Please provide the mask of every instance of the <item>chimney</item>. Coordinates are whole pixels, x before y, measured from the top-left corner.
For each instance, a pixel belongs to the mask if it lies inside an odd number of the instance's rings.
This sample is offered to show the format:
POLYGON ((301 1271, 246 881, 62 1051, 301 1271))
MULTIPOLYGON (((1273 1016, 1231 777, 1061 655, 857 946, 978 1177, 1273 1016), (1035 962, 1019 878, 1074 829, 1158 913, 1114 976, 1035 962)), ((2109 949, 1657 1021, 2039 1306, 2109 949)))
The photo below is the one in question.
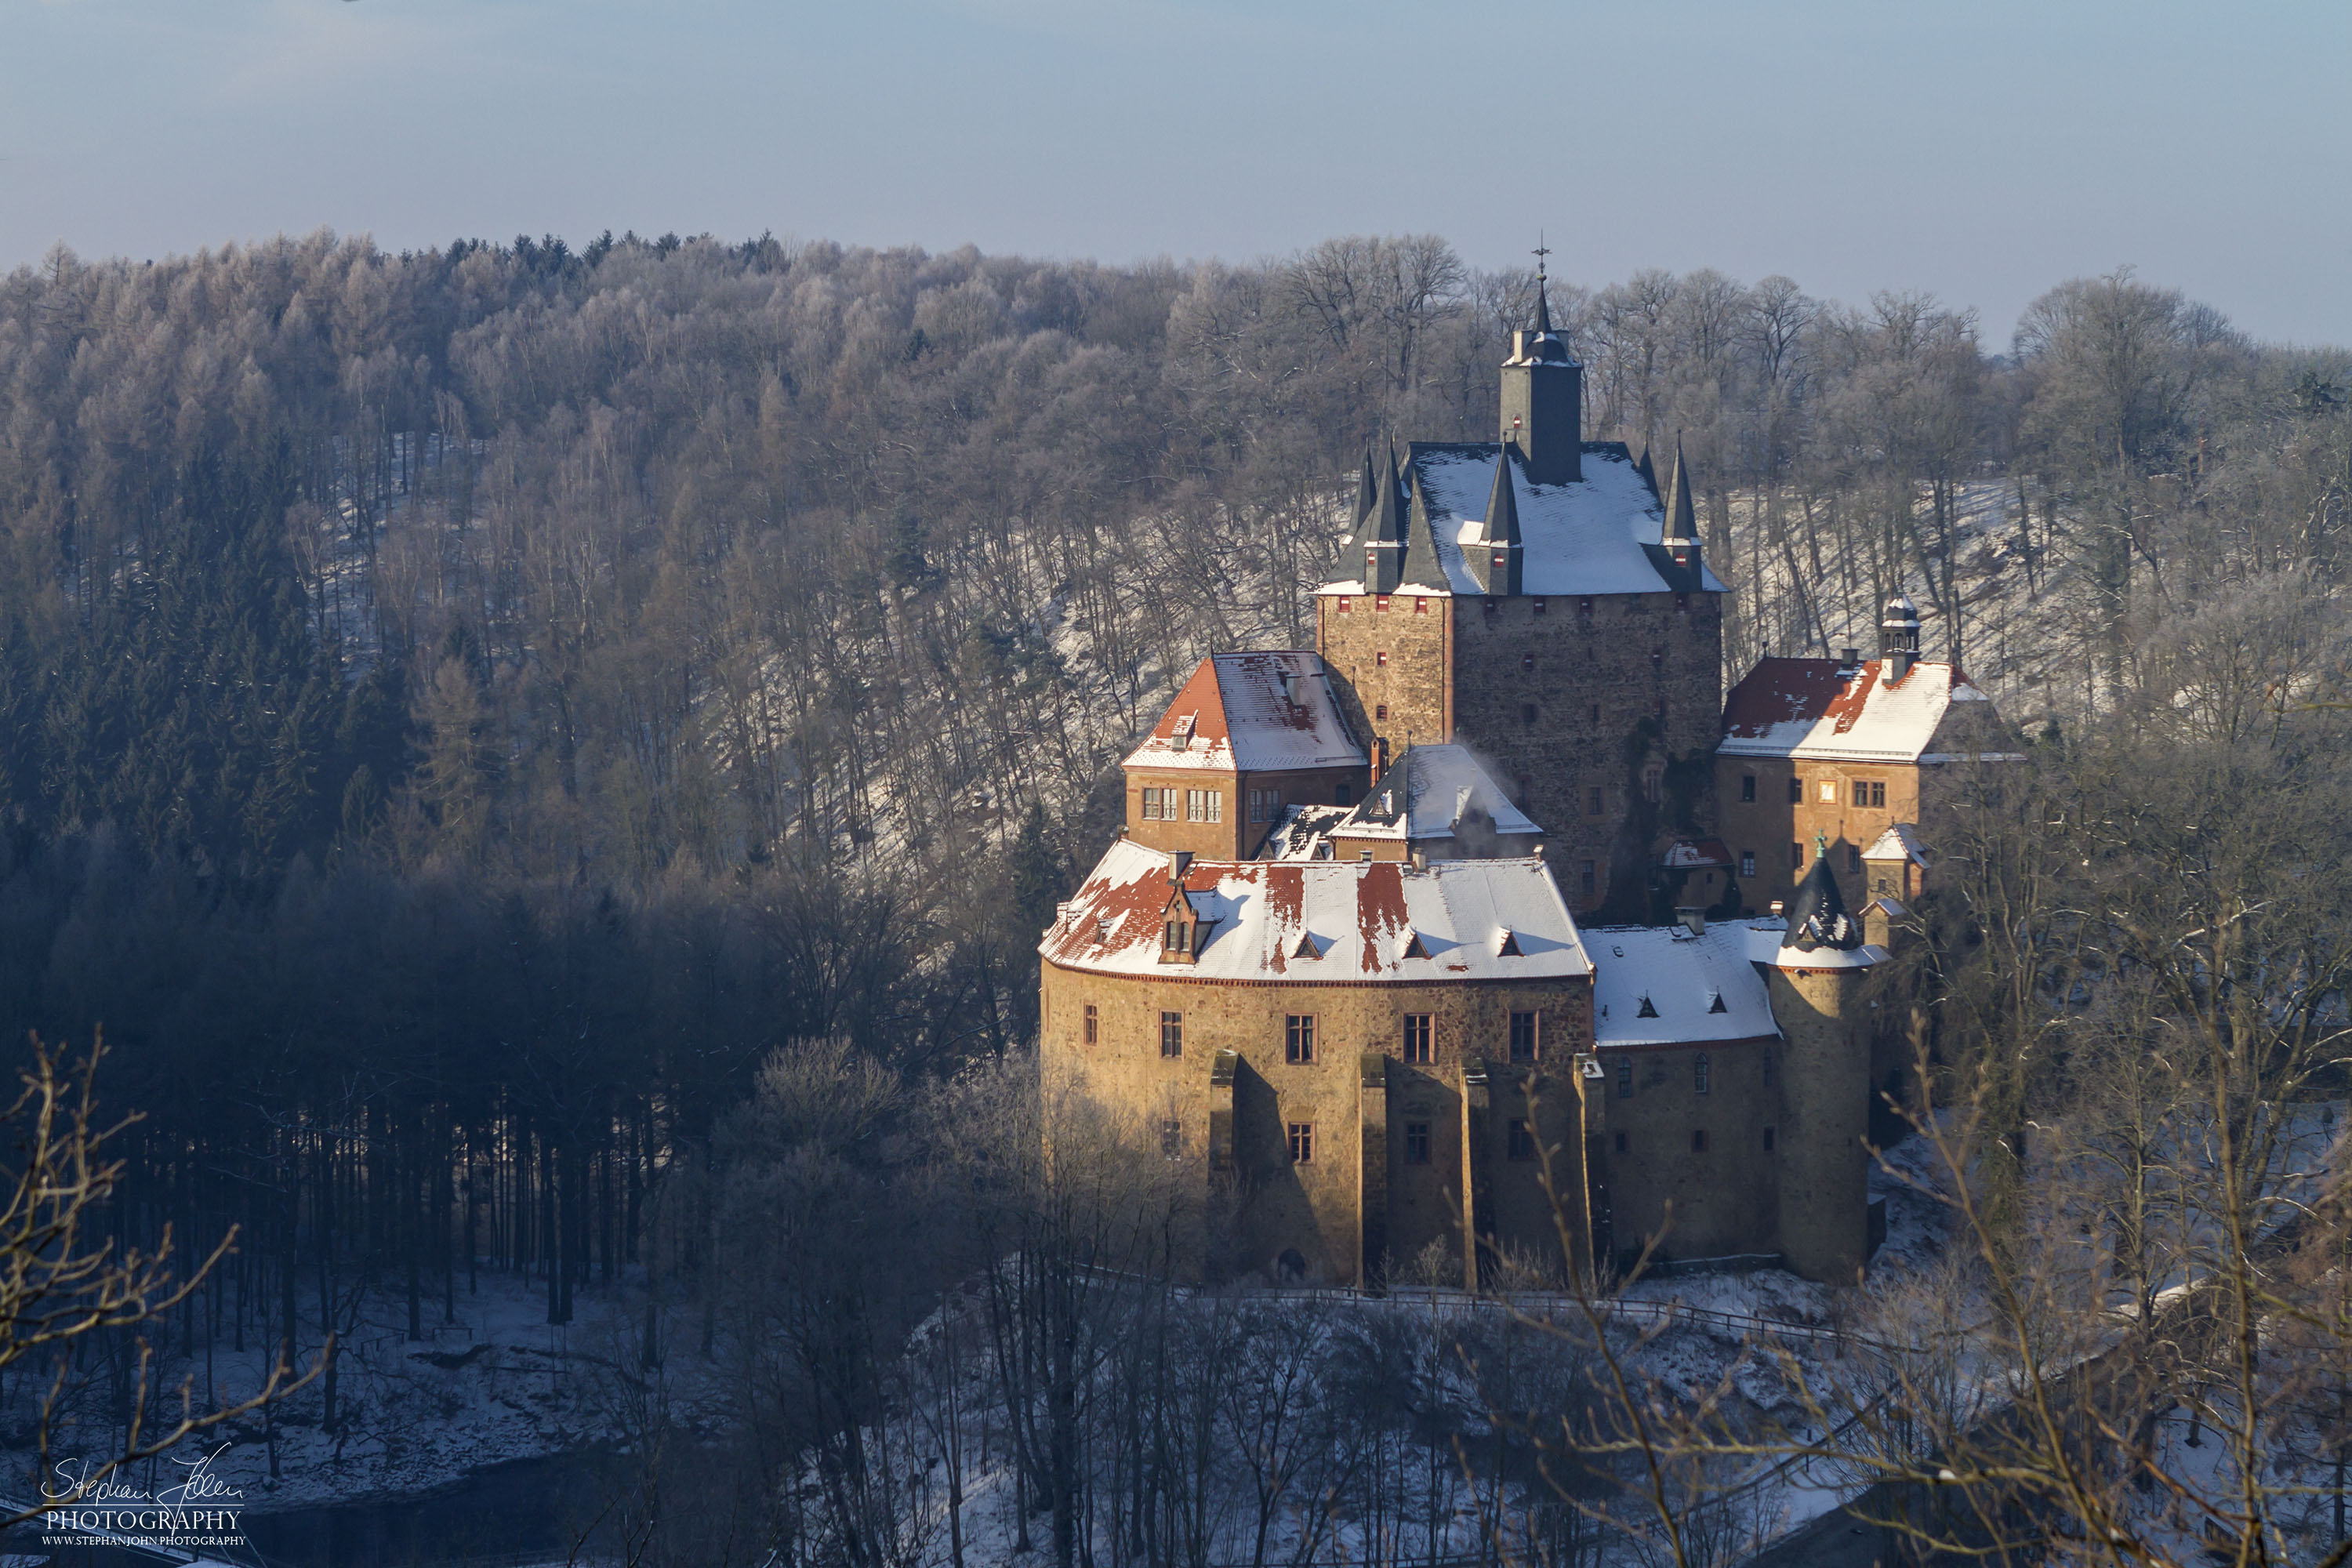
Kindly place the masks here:
POLYGON ((1678 921, 1693 936, 1706 934, 1706 914, 1703 907, 1694 906, 1677 907, 1675 913, 1678 921))
POLYGON ((1769 913, 1773 917, 1781 917, 1784 912, 1784 904, 1782 900, 1775 900, 1770 901, 1769 908, 1769 913))
POLYGON ((1286 671, 1280 675, 1281 691, 1286 703, 1296 706, 1300 702, 1298 692, 1300 678, 1296 672, 1286 671))
POLYGON ((1175 851, 1171 853, 1171 883, 1181 887, 1194 855, 1189 851, 1175 851))
POLYGON ((1840 666, 1843 670, 1851 671, 1860 664, 1860 648, 1853 647, 1844 647, 1840 648, 1840 666))

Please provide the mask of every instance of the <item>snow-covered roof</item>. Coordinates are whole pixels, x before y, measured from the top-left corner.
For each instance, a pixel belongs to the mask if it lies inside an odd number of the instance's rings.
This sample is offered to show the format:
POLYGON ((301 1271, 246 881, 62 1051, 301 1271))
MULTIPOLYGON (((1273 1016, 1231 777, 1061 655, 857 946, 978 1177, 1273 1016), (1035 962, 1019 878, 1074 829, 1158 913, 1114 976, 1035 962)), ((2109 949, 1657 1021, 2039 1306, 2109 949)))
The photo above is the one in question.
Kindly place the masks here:
POLYGON ((2010 760, 2012 753, 1985 750, 1984 743, 2005 744, 1990 700, 1952 663, 1917 662, 1898 684, 1887 684, 1885 660, 1873 659, 1849 668, 1829 658, 1765 658, 1732 689, 1726 700, 1722 754, 1862 762, 1936 762, 1976 755, 1985 760, 2010 760), (1982 705, 1965 725, 1948 725, 1948 721, 1972 705, 1982 705))
POLYGON ((1328 837, 1331 829, 1349 815, 1349 807, 1327 805, 1289 805, 1268 832, 1256 858, 1270 860, 1328 859, 1332 855, 1328 837))
MULTIPOLYGON (((1724 584, 1702 563, 1695 574, 1677 568, 1661 544, 1665 518, 1664 506, 1620 442, 1586 442, 1583 446, 1580 480, 1563 484, 1532 484, 1520 466, 1513 465, 1513 490, 1523 545, 1522 593, 1530 595, 1569 595, 1724 590, 1724 584)), ((1500 444, 1414 442, 1405 468, 1419 476, 1432 525, 1437 559, 1453 593, 1475 595, 1484 592, 1464 561, 1463 543, 1481 536, 1500 444)), ((1361 594, 1361 583, 1332 583, 1321 591, 1361 594)))
POLYGON ((1742 925, 1712 925, 1698 934, 1682 927, 1612 927, 1586 931, 1585 942, 1594 967, 1594 1030, 1598 1049, 1744 1040, 1778 1036, 1766 984, 1755 967, 1750 951, 1755 934, 1742 925))
POLYGON ((1749 962, 1785 969, 1811 971, 1867 968, 1887 960, 1889 954, 1884 947, 1864 944, 1846 951, 1824 945, 1806 950, 1786 945, 1789 934, 1785 918, 1767 916, 1724 922, 1720 927, 1711 924, 1709 929, 1740 933, 1749 962))
POLYGON ((1180 768, 1225 772, 1270 772, 1369 765, 1369 755, 1348 729, 1319 655, 1305 651, 1219 653, 1204 658, 1162 714, 1150 735, 1124 760, 1126 767, 1180 768))
POLYGON ((1691 869, 1730 867, 1734 862, 1732 852, 1720 837, 1700 839, 1680 838, 1670 843, 1662 858, 1662 865, 1668 869, 1691 869))
POLYGON ((1486 835, 1536 836, 1544 830, 1515 805, 1465 747, 1452 742, 1411 745, 1345 819, 1329 830, 1335 837, 1350 839, 1411 840, 1486 835))
POLYGON ((1192 861, 1184 879, 1187 899, 1201 919, 1214 921, 1189 965, 1162 964, 1162 914, 1171 898, 1170 856, 1123 838, 1112 845, 1038 946, 1045 961, 1076 970, 1179 979, 1278 981, 1297 984, 1576 978, 1591 973, 1582 941, 1543 860, 1533 858, 1437 862, 1420 871, 1398 861, 1192 861), (1426 957, 1406 956, 1416 941, 1426 957), (1517 953, 1503 952, 1507 935, 1517 953))
POLYGON ((1897 823, 1889 826, 1862 851, 1864 860, 1907 859, 1923 868, 1928 865, 1923 843, 1916 826, 1907 823, 1897 823))

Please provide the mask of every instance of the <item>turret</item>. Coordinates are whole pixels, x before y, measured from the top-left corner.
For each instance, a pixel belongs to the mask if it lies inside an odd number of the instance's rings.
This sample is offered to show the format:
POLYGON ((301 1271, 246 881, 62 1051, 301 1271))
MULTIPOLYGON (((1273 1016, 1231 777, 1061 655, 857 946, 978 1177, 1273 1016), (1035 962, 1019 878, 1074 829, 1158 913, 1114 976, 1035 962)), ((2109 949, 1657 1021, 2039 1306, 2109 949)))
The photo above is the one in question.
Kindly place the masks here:
POLYGON ((1403 497, 1391 445, 1370 513, 1370 520, 1362 533, 1366 558, 1365 588, 1368 593, 1381 595, 1392 593, 1400 580, 1406 533, 1403 497))
POLYGON ((1884 678, 1889 685, 1899 684, 1919 659, 1921 626, 1916 607, 1905 593, 1899 592, 1887 602, 1881 627, 1881 656, 1884 662, 1884 678))
POLYGON ((1417 468, 1412 469, 1407 521, 1408 542, 1400 577, 1400 585, 1442 591, 1450 590, 1450 584, 1437 555, 1433 519, 1417 468))
POLYGON ((1696 532, 1695 510, 1681 437, 1677 433, 1672 477, 1664 497, 1665 516, 1660 542, 1679 568, 1696 569, 1700 561, 1700 546, 1696 532))
POLYGON ((1507 439, 1502 446, 1480 532, 1465 552, 1471 571, 1489 595, 1508 595, 1521 594, 1524 552, 1512 471, 1516 450, 1507 439))
POLYGON ((1849 913, 1827 860, 1827 843, 1817 836, 1817 858, 1790 900, 1783 941, 1763 969, 1782 1041, 1779 1073, 1778 1194, 1780 1249, 1790 1268, 1807 1279, 1835 1285, 1853 1284, 1867 1259, 1870 1062, 1864 988, 1881 951, 1864 945, 1861 926, 1849 913))
POLYGON ((1565 341, 1554 332, 1549 317, 1544 272, 1539 259, 1538 274, 1538 299, 1533 329, 1513 331, 1512 352, 1501 369, 1500 439, 1507 447, 1516 443, 1521 455, 1527 478, 1530 484, 1559 484, 1581 479, 1580 366, 1572 359, 1565 341))

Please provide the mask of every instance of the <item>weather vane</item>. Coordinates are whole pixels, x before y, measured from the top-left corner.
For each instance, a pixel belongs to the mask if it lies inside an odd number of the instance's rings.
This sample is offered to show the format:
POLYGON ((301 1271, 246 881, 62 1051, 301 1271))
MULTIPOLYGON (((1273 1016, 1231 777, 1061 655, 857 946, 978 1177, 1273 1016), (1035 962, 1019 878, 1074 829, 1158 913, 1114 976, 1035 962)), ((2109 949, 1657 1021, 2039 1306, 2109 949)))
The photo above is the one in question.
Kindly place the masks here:
POLYGON ((1540 280, 1545 275, 1545 258, 1550 252, 1544 241, 1544 232, 1539 228, 1538 246, 1532 251, 1538 259, 1538 274, 1540 280))

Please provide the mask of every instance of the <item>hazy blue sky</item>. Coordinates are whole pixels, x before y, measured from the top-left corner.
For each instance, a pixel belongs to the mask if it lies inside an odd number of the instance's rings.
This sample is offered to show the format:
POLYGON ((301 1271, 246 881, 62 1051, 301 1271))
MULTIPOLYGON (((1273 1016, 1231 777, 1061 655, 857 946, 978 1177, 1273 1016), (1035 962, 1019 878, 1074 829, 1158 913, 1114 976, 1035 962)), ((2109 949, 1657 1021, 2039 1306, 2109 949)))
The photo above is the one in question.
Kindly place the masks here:
POLYGON ((36 260, 52 245, 144 257, 322 224, 396 247, 550 230, 582 243, 601 229, 758 234, 1107 258, 1265 256, 1347 231, 1438 231, 1481 265, 1516 261, 1547 230, 1558 275, 1600 283, 1644 265, 1792 276, 1814 294, 1858 300, 1874 288, 1918 288, 1981 310, 1989 340, 2004 344, 2019 308, 2053 280, 2130 263, 2270 338, 2352 342, 2352 4, 2000 3, 1395 4, 1383 0, 873 0, 824 6, 700 0, 0 0, 0 267, 36 260))

